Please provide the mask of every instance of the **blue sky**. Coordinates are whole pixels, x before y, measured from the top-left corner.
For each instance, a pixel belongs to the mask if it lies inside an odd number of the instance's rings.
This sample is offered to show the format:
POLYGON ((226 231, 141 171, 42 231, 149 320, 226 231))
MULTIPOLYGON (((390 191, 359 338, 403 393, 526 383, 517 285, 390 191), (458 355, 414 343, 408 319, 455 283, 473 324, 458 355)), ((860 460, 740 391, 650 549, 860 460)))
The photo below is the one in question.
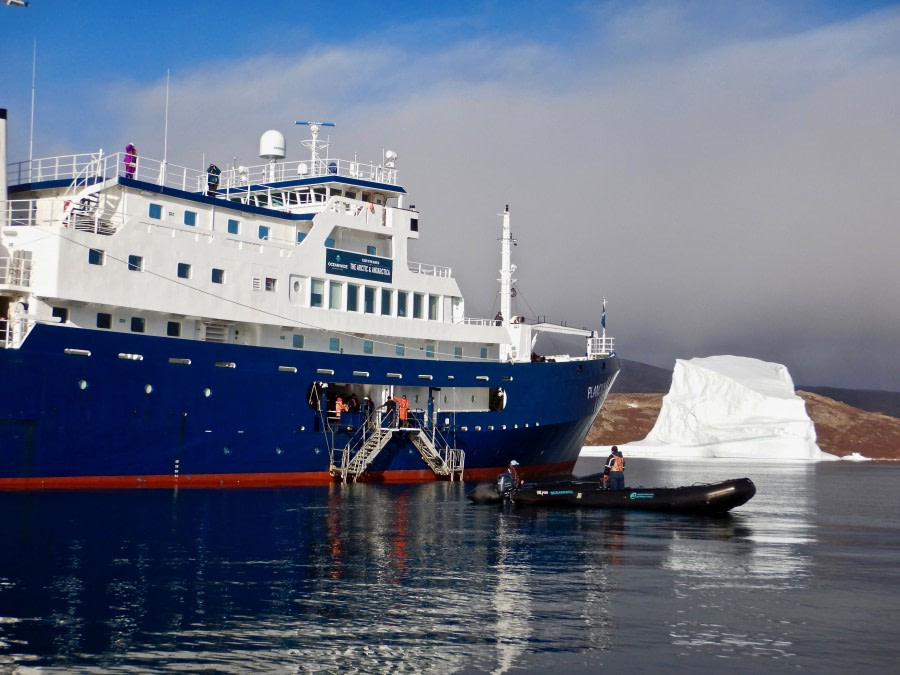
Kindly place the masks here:
POLYGON ((624 357, 670 367, 676 358, 732 353, 784 363, 799 383, 900 390, 899 271, 900 227, 900 6, 885 2, 459 2, 429 3, 175 2, 129 3, 33 0, 27 9, 0 6, 0 106, 9 109, 9 161, 27 160, 33 43, 38 43, 34 156, 121 149, 130 140, 147 156, 162 158, 166 70, 170 72, 168 160, 184 165, 256 163, 259 133, 274 127, 287 134, 290 158, 300 156, 296 119, 333 119, 332 156, 378 158, 386 146, 400 153, 400 176, 422 214, 423 239, 411 250, 415 260, 453 266, 473 316, 492 316, 496 309, 498 212, 511 204, 521 314, 597 327, 600 296, 609 298, 609 327, 624 357))

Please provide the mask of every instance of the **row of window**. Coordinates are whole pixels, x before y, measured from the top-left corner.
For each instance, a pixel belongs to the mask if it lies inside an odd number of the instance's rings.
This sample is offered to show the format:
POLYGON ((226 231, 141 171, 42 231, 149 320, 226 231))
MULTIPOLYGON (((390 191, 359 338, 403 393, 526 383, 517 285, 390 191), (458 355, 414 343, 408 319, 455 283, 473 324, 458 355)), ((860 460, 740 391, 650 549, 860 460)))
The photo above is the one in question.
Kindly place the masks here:
MULTIPOLYGON (((327 281, 328 296, 327 305, 329 309, 357 312, 362 311, 368 314, 379 313, 383 316, 410 317, 410 296, 412 296, 411 317, 419 319, 438 320, 440 296, 431 294, 415 293, 387 288, 378 289, 374 287, 333 281, 327 281), (380 307, 375 307, 380 289, 380 307), (396 293, 396 315, 393 309, 396 293)), ((326 307, 326 280, 313 278, 310 282, 310 306, 316 308, 326 307)), ((299 286, 295 286, 295 291, 299 290, 299 286)))

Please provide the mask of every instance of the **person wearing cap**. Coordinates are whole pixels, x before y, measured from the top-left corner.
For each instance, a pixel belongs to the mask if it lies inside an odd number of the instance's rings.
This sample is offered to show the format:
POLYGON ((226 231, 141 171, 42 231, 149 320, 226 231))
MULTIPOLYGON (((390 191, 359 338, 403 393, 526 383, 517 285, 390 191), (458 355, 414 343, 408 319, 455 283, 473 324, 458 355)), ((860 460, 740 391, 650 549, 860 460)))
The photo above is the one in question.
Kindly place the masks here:
POLYGON ((625 488, 624 479, 624 475, 625 461, 621 451, 616 446, 612 446, 611 453, 607 459, 604 472, 604 481, 607 485, 608 489, 621 490, 625 488))
POLYGON ((512 478, 513 485, 517 487, 523 483, 522 479, 520 479, 517 468, 520 464, 514 459, 510 461, 507 471, 512 478))

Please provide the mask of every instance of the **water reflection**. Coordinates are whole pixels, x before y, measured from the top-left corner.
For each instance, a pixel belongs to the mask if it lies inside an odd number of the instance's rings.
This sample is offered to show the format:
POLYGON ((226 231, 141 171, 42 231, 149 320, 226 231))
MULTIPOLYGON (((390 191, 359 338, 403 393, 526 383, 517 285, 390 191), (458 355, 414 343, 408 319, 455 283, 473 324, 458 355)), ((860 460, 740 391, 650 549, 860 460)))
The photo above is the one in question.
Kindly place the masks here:
MULTIPOLYGON (((751 653, 784 659, 794 647, 761 599, 767 591, 794 591, 808 582, 816 498, 803 469, 789 475, 782 470, 760 479, 753 508, 722 519, 604 511, 481 507, 467 504, 461 484, 334 486, 286 490, 0 494, 0 537, 14 545, 0 553, 0 668, 20 663, 51 670, 217 670, 411 672, 503 672, 546 665, 595 670, 611 660, 625 635, 681 652, 721 656, 751 653)), ((647 467, 643 484, 654 484, 653 467, 647 467)), ((690 467, 691 483, 703 471, 690 467)))

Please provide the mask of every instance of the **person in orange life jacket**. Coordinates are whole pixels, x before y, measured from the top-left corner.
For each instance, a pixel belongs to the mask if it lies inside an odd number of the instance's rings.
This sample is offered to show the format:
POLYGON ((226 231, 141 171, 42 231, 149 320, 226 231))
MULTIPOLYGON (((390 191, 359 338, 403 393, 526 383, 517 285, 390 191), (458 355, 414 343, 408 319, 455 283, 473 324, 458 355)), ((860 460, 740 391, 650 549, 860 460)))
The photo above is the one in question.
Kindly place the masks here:
POLYGON ((344 404, 341 396, 337 396, 335 404, 335 415, 337 419, 340 419, 341 413, 348 410, 348 407, 344 404))
POLYGON ((612 446, 611 453, 608 458, 605 466, 604 475, 604 482, 606 482, 609 489, 620 490, 625 488, 624 479, 624 473, 625 461, 621 452, 616 446, 612 446))
POLYGON ((404 395, 400 397, 394 397, 394 401, 396 402, 399 416, 399 427, 406 427, 408 418, 409 404, 407 397, 404 395))

